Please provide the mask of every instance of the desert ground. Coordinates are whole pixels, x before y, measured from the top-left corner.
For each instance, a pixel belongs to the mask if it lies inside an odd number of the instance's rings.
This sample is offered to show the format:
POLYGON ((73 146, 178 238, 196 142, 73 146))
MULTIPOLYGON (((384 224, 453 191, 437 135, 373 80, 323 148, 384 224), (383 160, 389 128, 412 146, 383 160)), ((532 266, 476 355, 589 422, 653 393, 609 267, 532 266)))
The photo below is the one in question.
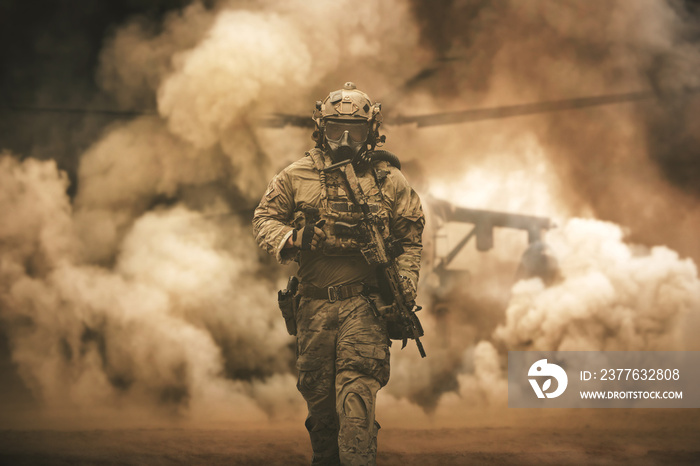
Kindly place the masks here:
MULTIPOLYGON (((472 411, 455 419, 434 419, 427 424, 402 420, 397 413, 387 413, 385 425, 380 431, 378 461, 379 465, 442 465, 487 464, 507 465, 526 464, 541 465, 584 464, 617 465, 700 464, 700 411, 691 409, 677 410, 519 410, 494 410, 472 411)), ((203 427, 91 428, 5 429, 0 432, 0 463, 10 465, 165 465, 188 464, 217 465, 301 465, 310 463, 310 445, 300 420, 245 427, 240 425, 203 427)))

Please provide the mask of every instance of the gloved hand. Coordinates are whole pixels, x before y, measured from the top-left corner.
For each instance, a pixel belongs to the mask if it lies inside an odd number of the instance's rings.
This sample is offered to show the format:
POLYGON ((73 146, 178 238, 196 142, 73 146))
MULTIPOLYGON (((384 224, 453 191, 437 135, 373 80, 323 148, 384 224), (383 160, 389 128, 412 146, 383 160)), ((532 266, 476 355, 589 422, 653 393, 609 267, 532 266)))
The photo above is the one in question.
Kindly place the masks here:
POLYGON ((295 229, 293 232, 291 237, 293 246, 303 250, 313 250, 317 249, 326 237, 325 233, 321 229, 326 220, 322 220, 315 225, 310 224, 301 229, 295 229))
POLYGON ((415 301, 417 295, 417 291, 415 285, 412 280, 412 279, 404 275, 400 275, 400 281, 401 279, 400 285, 402 289, 405 298, 407 302, 415 301))

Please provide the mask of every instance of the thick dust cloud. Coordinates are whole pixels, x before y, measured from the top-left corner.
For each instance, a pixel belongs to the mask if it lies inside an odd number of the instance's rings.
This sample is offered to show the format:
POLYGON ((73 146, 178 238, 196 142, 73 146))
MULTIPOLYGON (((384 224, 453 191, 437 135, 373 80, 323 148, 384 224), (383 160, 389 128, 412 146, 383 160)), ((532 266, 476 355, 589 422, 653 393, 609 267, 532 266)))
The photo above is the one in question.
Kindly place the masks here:
POLYGON ((227 419, 244 422, 302 415, 303 403, 295 388, 294 341, 287 335, 274 298, 289 272, 258 251, 252 236, 251 214, 272 175, 312 146, 309 131, 296 128, 262 129, 255 122, 269 112, 310 114, 314 103, 349 79, 385 105, 387 148, 420 167, 414 176, 428 216, 427 240, 434 252, 426 253, 420 285, 428 358, 422 361, 413 347, 393 350, 391 380, 380 401, 419 415, 505 402, 504 359, 508 349, 670 350, 690 348, 684 332, 700 328, 696 261, 700 261, 698 194, 687 174, 699 170, 693 129, 699 104, 689 97, 680 102, 670 95, 699 85, 698 19, 681 1, 587 1, 287 2, 269 0, 257 3, 243 1, 197 2, 159 18, 134 17, 106 32, 94 75, 103 100, 125 108, 155 108, 154 113, 108 124, 86 150, 76 150, 79 166, 70 178, 46 155, 40 159, 5 152, 0 159, 0 320, 17 373, 45 412, 73 406, 81 416, 97 410, 129 416, 135 411, 195 420, 227 419), (431 195, 464 206, 550 217, 559 225, 545 236, 562 269, 558 280, 547 286, 538 278, 514 282, 515 270, 527 243, 521 234, 497 230, 495 249, 485 254, 470 250, 455 259, 452 286, 441 286, 431 272, 434 256, 454 229, 431 215, 431 195), (659 101, 422 129, 391 125, 391 115, 411 115, 652 89, 659 93, 659 101))

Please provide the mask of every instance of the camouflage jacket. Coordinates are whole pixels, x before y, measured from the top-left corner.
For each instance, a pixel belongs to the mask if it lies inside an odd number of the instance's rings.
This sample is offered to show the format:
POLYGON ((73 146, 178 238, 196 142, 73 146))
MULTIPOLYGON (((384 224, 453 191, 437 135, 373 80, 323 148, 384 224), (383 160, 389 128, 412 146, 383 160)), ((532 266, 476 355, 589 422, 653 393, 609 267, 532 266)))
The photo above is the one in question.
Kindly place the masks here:
MULTIPOLYGON (((358 245, 333 233, 333 220, 343 220, 360 217, 359 210, 349 199, 339 180, 337 170, 326 172, 324 182, 326 189, 322 188, 321 177, 309 152, 305 157, 288 166, 273 179, 254 214, 253 224, 256 241, 261 248, 272 254, 283 264, 297 257, 298 251, 294 248, 283 248, 295 226, 299 228, 299 212, 305 207, 314 207, 320 210, 321 218, 329 220, 324 227, 327 237, 322 252, 330 260, 332 256, 359 256, 358 245)), ((357 172, 361 188, 367 196, 372 210, 385 224, 385 232, 401 243, 404 251, 396 260, 401 274, 409 277, 417 285, 422 247, 422 233, 425 221, 419 197, 398 169, 383 161, 376 162, 366 170, 357 172)), ((325 166, 332 164, 329 157, 315 149, 318 161, 323 160, 325 166)), ((304 255, 301 255, 300 266, 303 266, 304 255)))

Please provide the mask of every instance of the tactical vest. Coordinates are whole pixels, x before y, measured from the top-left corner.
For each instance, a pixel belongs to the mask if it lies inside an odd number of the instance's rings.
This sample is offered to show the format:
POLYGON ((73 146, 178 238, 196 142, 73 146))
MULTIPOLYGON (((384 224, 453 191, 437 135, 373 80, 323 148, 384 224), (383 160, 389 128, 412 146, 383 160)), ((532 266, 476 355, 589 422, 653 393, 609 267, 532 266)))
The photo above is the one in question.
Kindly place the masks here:
MULTIPOLYGON (((319 173, 319 180, 321 184, 321 201, 318 216, 318 220, 326 220, 323 229, 326 236, 322 250, 325 255, 334 256, 357 256, 368 241, 366 230, 364 226, 364 216, 359 206, 352 199, 348 192, 349 188, 341 168, 323 172, 320 167, 324 160, 320 150, 315 149, 308 155, 313 158, 315 167, 319 173)), ((385 238, 389 236, 389 225, 390 215, 377 182, 382 184, 387 172, 383 172, 378 178, 375 168, 370 167, 364 177, 369 175, 372 179, 372 187, 365 193, 371 213, 384 223, 383 234, 385 238)), ((302 211, 295 216, 295 223, 298 228, 304 215, 302 211)))

